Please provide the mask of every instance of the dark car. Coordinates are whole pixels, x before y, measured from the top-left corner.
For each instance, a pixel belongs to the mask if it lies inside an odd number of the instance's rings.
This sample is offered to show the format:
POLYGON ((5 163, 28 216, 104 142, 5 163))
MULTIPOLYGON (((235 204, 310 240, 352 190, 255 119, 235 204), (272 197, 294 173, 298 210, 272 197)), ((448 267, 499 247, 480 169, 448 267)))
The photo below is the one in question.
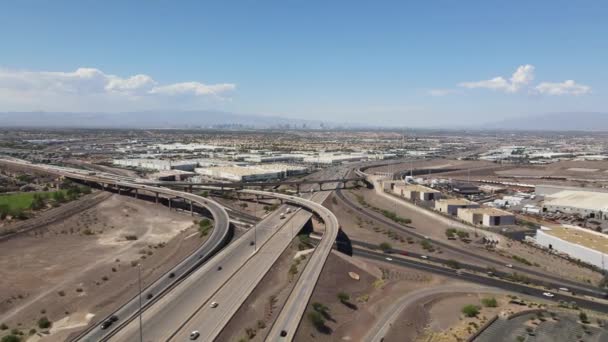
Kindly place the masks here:
POLYGON ((119 318, 117 317, 119 316, 113 315, 107 320, 113 323, 117 321, 118 321, 119 318))
POLYGON ((253 246, 254 245, 254 241, 250 241, 250 246, 253 246))
POLYGON ((102 322, 100 327, 101 327, 102 330, 104 330, 108 328, 112 325, 112 321, 108 320, 107 320, 103 322, 102 322))

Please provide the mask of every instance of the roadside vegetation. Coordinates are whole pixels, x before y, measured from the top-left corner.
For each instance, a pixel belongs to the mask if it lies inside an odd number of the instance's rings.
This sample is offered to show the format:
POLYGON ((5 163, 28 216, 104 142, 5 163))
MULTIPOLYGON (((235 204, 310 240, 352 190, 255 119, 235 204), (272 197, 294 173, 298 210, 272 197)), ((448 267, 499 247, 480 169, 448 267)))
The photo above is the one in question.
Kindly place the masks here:
POLYGON ((199 228, 200 237, 204 237, 208 235, 212 227, 211 221, 208 219, 206 218, 198 222, 199 226, 198 230, 199 228))
POLYGON ((403 225, 407 225, 412 223, 411 219, 397 215, 395 212, 379 208, 369 204, 362 195, 356 194, 351 192, 355 197, 360 205, 364 207, 369 208, 375 211, 380 213, 384 216, 397 223, 403 225))
POLYGON ((36 192, 26 192, 0 195, 0 219, 4 219, 10 216, 17 219, 26 219, 29 217, 28 212, 38 211, 50 206, 56 207, 64 203, 78 199, 81 195, 91 193, 91 188, 84 186, 79 186, 70 182, 66 184, 66 189, 56 191, 36 192))

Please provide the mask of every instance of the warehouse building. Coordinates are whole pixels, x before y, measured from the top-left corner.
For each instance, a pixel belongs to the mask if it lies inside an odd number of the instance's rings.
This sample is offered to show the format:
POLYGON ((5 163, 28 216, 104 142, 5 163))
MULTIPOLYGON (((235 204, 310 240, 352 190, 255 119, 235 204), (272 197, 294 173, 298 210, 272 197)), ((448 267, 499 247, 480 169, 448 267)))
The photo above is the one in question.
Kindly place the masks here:
POLYGON ((258 169, 272 171, 276 171, 280 173, 280 178, 284 178, 292 176, 301 175, 308 173, 309 169, 308 167, 295 165, 283 164, 262 164, 253 166, 258 169))
POLYGON ((558 253, 566 254, 571 257, 593 265, 605 270, 608 270, 606 263, 608 260, 608 236, 594 231, 571 225, 557 225, 553 226, 542 226, 536 231, 536 235, 532 238, 528 237, 527 239, 538 245, 552 250, 558 253))
POLYGON ((479 204, 465 199, 455 198, 449 199, 441 199, 435 202, 435 210, 450 215, 456 216, 458 212, 458 209, 465 208, 479 208, 480 206, 479 204))
POLYGON ((608 219, 608 193, 596 191, 574 190, 569 190, 552 191, 548 191, 543 204, 542 209, 542 213, 554 213, 558 212, 570 214, 576 214, 582 217, 587 218, 604 220, 608 219))
POLYGON ((462 195, 468 195, 477 194, 481 192, 478 186, 468 183, 453 183, 452 186, 452 191, 453 191, 462 195))
POLYGON ((141 169, 161 171, 176 170, 189 171, 193 171, 198 164, 198 160, 172 160, 150 159, 117 159, 113 160, 113 164, 124 167, 131 167, 141 169))
POLYGON ((397 195, 408 199, 414 201, 420 200, 421 201, 432 201, 437 200, 441 198, 441 192, 437 190, 419 185, 405 184, 395 184, 393 188, 393 193, 397 195))
POLYGON ((475 225, 487 227, 510 225, 515 225, 515 216, 511 213, 500 209, 484 207, 478 208, 463 208, 457 210, 457 217, 468 223, 475 225))
POLYGON ((282 171, 272 170, 265 170, 257 167, 237 166, 227 166, 223 167, 196 168, 195 173, 222 180, 227 180, 237 182, 247 182, 266 181, 274 179, 281 179, 282 171))

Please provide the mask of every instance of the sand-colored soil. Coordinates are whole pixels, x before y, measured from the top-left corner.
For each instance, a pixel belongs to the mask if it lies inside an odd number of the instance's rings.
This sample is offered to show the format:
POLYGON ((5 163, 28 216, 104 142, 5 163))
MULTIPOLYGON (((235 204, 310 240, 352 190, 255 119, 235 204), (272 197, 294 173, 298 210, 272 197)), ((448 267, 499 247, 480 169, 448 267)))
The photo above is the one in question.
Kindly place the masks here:
POLYGON ((346 256, 337 252, 333 252, 328 259, 316 287, 302 322, 295 337, 295 341, 360 341, 365 335, 369 328, 391 303, 398 297, 417 288, 436 284, 439 278, 429 274, 413 270, 406 270, 382 263, 369 262, 363 259, 346 256), (320 330, 313 326, 308 316, 314 309, 312 304, 316 302, 327 305, 329 314, 327 315, 324 329, 320 330), (340 291, 348 294, 351 298, 345 303, 340 302, 337 296, 340 291), (353 272, 359 275, 359 280, 355 280, 348 273, 353 272))
POLYGON ((136 294, 137 273, 131 262, 141 262, 144 286, 151 282, 189 254, 203 242, 196 230, 191 216, 173 211, 152 203, 112 194, 110 198, 87 210, 63 220, 1 243, 0 254, 0 321, 12 328, 17 326, 27 332, 41 316, 45 316, 55 323, 48 340, 60 340, 66 338, 69 333, 85 326, 90 319, 98 320, 136 294), (126 240, 127 235, 137 236, 137 240, 126 240))

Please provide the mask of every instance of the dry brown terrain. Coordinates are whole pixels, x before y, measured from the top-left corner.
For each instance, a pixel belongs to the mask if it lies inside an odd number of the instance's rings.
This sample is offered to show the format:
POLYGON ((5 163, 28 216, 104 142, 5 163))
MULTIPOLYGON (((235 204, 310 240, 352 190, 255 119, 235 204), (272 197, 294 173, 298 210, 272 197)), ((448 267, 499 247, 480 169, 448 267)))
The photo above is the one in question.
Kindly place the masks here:
MULTIPOLYGON (((508 243, 507 248, 495 252, 489 251, 482 247, 474 244, 466 244, 457 240, 452 242, 445 237, 445 231, 448 227, 407 207, 396 205, 385 198, 378 196, 374 190, 363 189, 356 192, 363 196, 368 203, 381 208, 394 211, 400 216, 409 218, 413 221, 410 225, 415 232, 429 236, 434 239, 440 240, 460 248, 465 248, 492 257, 502 264, 518 264, 518 262, 512 259, 513 254, 526 259, 535 266, 529 266, 519 263, 519 266, 534 269, 541 269, 572 280, 597 284, 601 279, 601 274, 575 264, 566 260, 525 244, 515 241, 508 243)), ((393 246, 419 252, 423 252, 418 244, 405 244, 384 238, 384 241, 389 241, 393 246)), ((464 260, 457 260, 470 264, 476 264, 482 266, 488 266, 473 259, 468 258, 464 260)), ((449 252, 445 252, 438 257, 445 258, 450 258, 449 252)), ((368 241, 380 241, 376 238, 368 238, 368 241)), ((361 232, 360 228, 354 228, 353 232, 361 232)), ((341 224, 344 217, 339 217, 341 224)), ((372 232, 376 234, 383 234, 381 229, 379 233, 372 232)))
POLYGON ((395 299, 414 289, 433 285, 438 283, 440 278, 424 272, 394 267, 388 264, 371 262, 334 252, 330 255, 321 275, 301 324, 295 337, 295 341, 360 341, 382 313, 395 299), (328 307, 328 315, 325 323, 326 327, 321 331, 313 326, 308 316, 310 312, 314 311, 312 303, 320 303, 328 307), (339 292, 344 292, 351 297, 346 303, 342 303, 337 297, 339 292), (359 276, 359 280, 355 280, 348 273, 353 272, 359 276))
POLYGON ((49 340, 64 340, 70 332, 81 329, 92 319, 99 319, 136 294, 137 268, 132 265, 141 262, 144 286, 165 272, 202 243, 191 216, 140 200, 113 195, 110 198, 87 210, 63 220, 1 243, 0 254, 0 322, 7 324, 10 328, 20 328, 27 332, 41 316, 45 316, 54 322, 49 340), (135 236, 137 240, 127 240, 128 235, 135 236))

